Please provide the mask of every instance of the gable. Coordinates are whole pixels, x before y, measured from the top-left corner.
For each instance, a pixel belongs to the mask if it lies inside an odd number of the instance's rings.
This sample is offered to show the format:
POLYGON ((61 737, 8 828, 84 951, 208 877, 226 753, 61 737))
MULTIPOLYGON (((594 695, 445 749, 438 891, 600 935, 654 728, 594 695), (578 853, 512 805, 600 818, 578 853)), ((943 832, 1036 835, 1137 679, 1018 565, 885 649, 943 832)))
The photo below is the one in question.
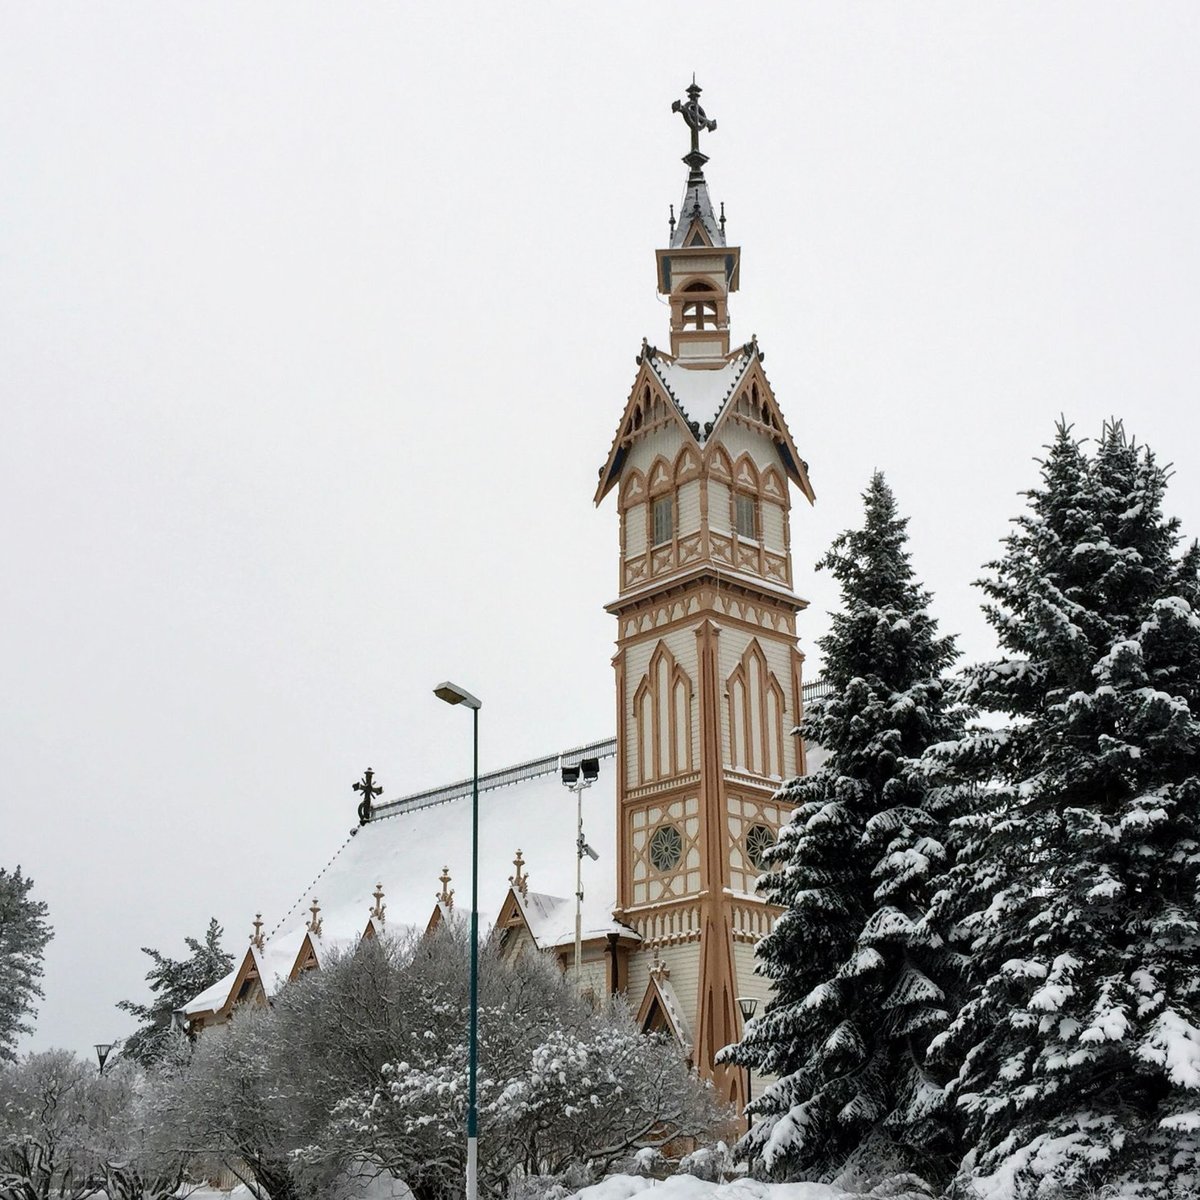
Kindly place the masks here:
POLYGON ((686 1053, 691 1054, 691 1033, 678 1002, 674 989, 666 975, 652 973, 636 1016, 636 1023, 643 1033, 667 1032, 686 1053))
POLYGON ((692 427, 674 399, 663 385, 652 368, 649 347, 644 347, 643 354, 639 356, 639 370, 616 432, 607 460, 601 471, 594 502, 598 504, 619 481, 631 450, 637 444, 668 429, 674 430, 683 441, 697 444, 697 430, 692 427))
POLYGON ((318 950, 312 934, 306 933, 288 978, 294 980, 306 972, 320 967, 318 950))
MULTIPOLYGON (((718 441, 730 444, 731 449, 745 443, 745 438, 739 439, 734 431, 755 437, 769 446, 784 475, 794 483, 812 504, 816 499, 808 477, 808 464, 799 454, 763 369, 755 346, 752 363, 724 404, 713 423, 705 445, 718 441)), ((734 465, 734 471, 744 470, 743 461, 734 465)), ((749 479, 743 479, 744 486, 751 486, 749 479)), ((764 481, 773 473, 768 471, 764 473, 764 481)))

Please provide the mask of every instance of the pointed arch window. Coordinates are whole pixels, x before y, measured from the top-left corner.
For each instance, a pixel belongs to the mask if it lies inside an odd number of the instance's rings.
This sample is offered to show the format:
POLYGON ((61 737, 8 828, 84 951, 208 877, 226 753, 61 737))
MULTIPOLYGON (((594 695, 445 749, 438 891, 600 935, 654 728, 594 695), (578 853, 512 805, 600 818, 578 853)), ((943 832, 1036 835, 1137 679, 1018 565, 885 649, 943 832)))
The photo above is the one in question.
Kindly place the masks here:
POLYGON ((668 495, 655 500, 653 506, 653 514, 652 545, 659 546, 672 541, 674 534, 674 496, 668 495))
POLYGON ((634 693, 633 714, 636 725, 640 782, 645 783, 692 772, 695 768, 692 728, 693 685, 690 678, 663 643, 659 643, 651 658, 647 672, 634 693))
POLYGON ((738 491, 735 495, 735 528, 739 536, 747 539, 758 540, 760 536, 759 501, 757 496, 751 493, 738 491))
POLYGON ((729 746, 731 765, 736 769, 771 777, 782 777, 784 761, 783 718, 785 699, 783 688, 773 673, 757 640, 753 640, 728 680, 727 693, 728 698, 729 746))

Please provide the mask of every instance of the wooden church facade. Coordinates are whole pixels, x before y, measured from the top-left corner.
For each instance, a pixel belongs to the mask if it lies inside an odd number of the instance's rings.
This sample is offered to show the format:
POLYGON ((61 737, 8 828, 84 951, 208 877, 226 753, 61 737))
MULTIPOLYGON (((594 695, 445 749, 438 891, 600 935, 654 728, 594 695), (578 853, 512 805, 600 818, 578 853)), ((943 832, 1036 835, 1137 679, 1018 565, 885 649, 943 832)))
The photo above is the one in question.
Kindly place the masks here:
MULTIPOLYGON (((805 605, 794 593, 790 548, 791 488, 813 501, 807 470, 772 391, 756 340, 731 346, 728 300, 739 284, 740 249, 726 244, 724 214, 715 216, 705 180, 698 136, 710 128, 694 84, 680 110, 692 131, 686 191, 667 246, 656 252, 656 280, 670 310, 670 352, 643 344, 634 381, 600 477, 595 502, 614 497, 620 516, 619 594, 607 607, 616 622, 616 737, 485 777, 481 794, 481 820, 496 820, 496 839, 483 832, 481 846, 503 845, 504 862, 480 861, 482 919, 492 919, 508 954, 532 948, 559 956, 565 970, 573 970, 574 900, 574 815, 557 780, 557 766, 591 754, 601 762, 601 779, 588 795, 588 831, 606 851, 588 879, 581 986, 598 995, 622 991, 646 1028, 668 1028, 730 1101, 744 1104, 744 1075, 712 1065, 717 1050, 740 1036, 739 995, 767 999, 766 983, 753 974, 753 949, 776 915, 755 893, 763 856, 790 813, 775 797, 781 781, 805 771, 805 749, 795 733, 805 695, 795 616, 805 605), (530 872, 556 872, 552 891, 533 890, 530 872), (517 847, 543 847, 526 862, 517 847)), ((314 884, 328 899, 304 924, 300 901, 265 939, 260 928, 235 974, 189 1005, 183 1016, 197 1028, 221 1024, 236 1004, 319 966, 323 945, 380 935, 387 923, 424 928, 454 911, 448 870, 437 893, 422 890, 431 855, 456 859, 455 877, 469 877, 454 832, 466 794, 463 783, 375 806, 314 884), (423 850, 414 884, 413 846, 423 850)))

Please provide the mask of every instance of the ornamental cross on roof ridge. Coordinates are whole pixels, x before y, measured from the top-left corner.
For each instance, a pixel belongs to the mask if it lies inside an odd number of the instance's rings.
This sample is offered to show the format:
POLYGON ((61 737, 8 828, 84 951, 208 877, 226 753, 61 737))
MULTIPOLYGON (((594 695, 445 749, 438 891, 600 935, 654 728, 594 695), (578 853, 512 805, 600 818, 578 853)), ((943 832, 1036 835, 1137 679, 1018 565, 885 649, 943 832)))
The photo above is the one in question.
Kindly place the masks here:
POLYGON ((688 101, 675 100, 672 105, 672 112, 681 113, 691 132, 691 144, 690 151, 682 160, 691 170, 691 182, 703 179, 702 169, 708 158, 699 149, 699 135, 701 130, 712 132, 717 129, 716 119, 708 119, 704 110, 699 103, 702 88, 696 84, 694 74, 693 81, 687 89, 688 101))
POLYGON ((382 787, 374 784, 373 770, 368 768, 365 772, 362 780, 352 785, 352 790, 362 793, 362 799, 358 807, 358 813, 360 824, 366 824, 370 818, 373 802, 376 797, 382 794, 382 787))

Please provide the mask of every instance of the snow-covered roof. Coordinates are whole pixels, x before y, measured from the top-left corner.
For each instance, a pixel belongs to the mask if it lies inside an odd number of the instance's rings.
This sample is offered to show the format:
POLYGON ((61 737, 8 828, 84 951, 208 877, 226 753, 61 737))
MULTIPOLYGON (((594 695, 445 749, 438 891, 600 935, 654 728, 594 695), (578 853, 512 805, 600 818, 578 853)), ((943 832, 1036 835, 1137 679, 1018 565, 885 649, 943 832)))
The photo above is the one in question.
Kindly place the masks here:
POLYGON ((644 1030, 653 1027, 652 1020, 655 1008, 659 1010, 673 1034, 689 1054, 693 1045, 692 1031, 679 1002, 677 994, 669 979, 669 971, 660 963, 651 966, 649 986, 637 1014, 637 1020, 644 1030))
MULTIPOLYGON (((271 942, 307 924, 310 896, 319 897, 324 936, 359 936, 367 921, 377 883, 382 885, 388 930, 399 924, 424 928, 438 897, 440 869, 448 867, 456 911, 469 911, 471 854, 471 784, 463 782, 377 805, 369 822, 352 831, 342 847, 272 931, 271 942)), ((558 754, 481 776, 479 808, 479 910, 485 923, 495 918, 507 894, 516 850, 523 850, 528 875, 539 893, 560 897, 574 896, 576 820, 574 795, 561 785, 558 754)), ((584 894, 609 916, 615 903, 616 780, 614 739, 565 752, 561 760, 572 763, 590 755, 601 759, 599 779, 583 793, 584 831, 601 860, 584 864, 584 894)))
MULTIPOLYGON (((575 905, 573 891, 568 897, 531 892, 517 898, 531 935, 539 948, 548 949, 573 943, 575 935, 575 905)), ((628 938, 639 939, 632 929, 613 920, 612 913, 615 897, 612 886, 598 886, 588 890, 585 879, 584 897, 581 909, 581 938, 585 941, 604 937, 610 933, 617 933, 628 938)))
MULTIPOLYGON (((332 948, 357 944, 368 923, 377 884, 383 887, 386 931, 425 928, 438 899, 441 867, 449 869, 455 912, 469 912, 471 867, 471 782, 467 780, 376 805, 367 824, 355 828, 278 923, 254 958, 265 990, 271 995, 290 977, 311 919, 309 907, 314 896, 319 900, 322 932, 314 941, 319 957, 332 948)), ((583 793, 584 829, 600 860, 583 860, 585 938, 623 929, 610 918, 616 897, 616 815, 615 740, 607 739, 481 776, 479 806, 479 911, 485 927, 495 920, 509 890, 515 852, 522 849, 527 873, 537 890, 523 899, 537 944, 550 947, 574 939, 576 797, 562 785, 558 766, 591 756, 600 759, 600 778, 583 793)), ((217 1010, 227 1001, 237 970, 184 1006, 186 1014, 217 1010)))
POLYGON ((660 355, 651 356, 650 363, 665 388, 685 415, 701 423, 701 427, 715 420, 744 374, 751 360, 751 355, 744 352, 737 355, 720 367, 708 368, 684 365, 678 360, 672 362, 660 355))
POLYGON ((227 999, 241 965, 240 961, 235 969, 184 1005, 181 1011, 190 1016, 197 1013, 213 1011, 222 1007, 227 999))

